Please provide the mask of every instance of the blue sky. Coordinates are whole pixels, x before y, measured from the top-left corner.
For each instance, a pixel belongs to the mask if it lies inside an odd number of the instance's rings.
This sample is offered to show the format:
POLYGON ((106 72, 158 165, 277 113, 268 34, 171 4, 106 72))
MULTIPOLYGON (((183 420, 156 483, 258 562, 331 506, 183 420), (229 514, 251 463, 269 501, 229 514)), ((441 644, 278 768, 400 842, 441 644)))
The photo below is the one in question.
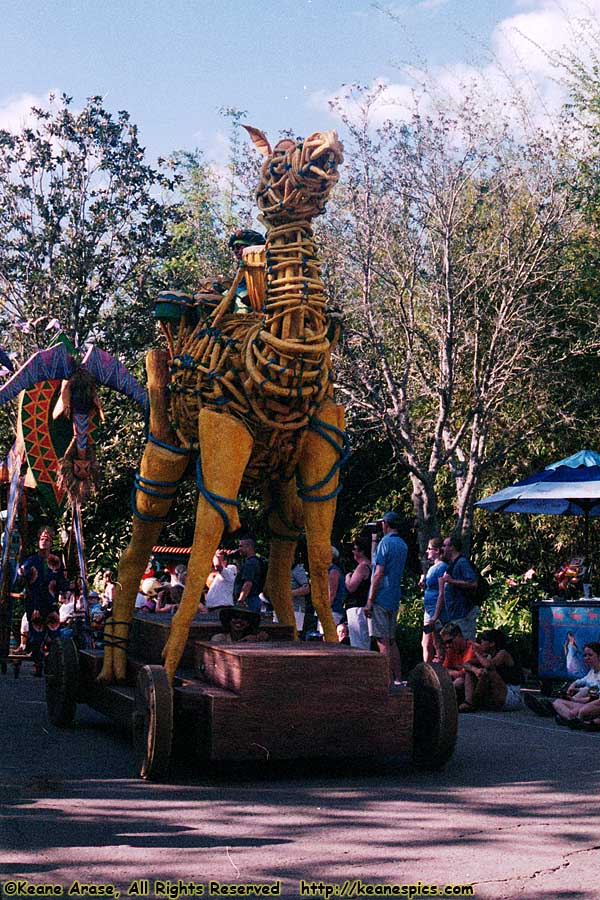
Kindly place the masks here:
MULTIPOLYGON (((389 82, 391 94, 404 95, 407 64, 425 65, 447 86, 482 70, 491 78, 490 60, 500 58, 504 69, 533 59, 534 77, 544 78, 544 68, 526 38, 545 44, 558 40, 562 17, 580 7, 582 0, 402 0, 386 3, 392 17, 367 0, 170 0, 4 0, 0 5, 0 127, 15 127, 32 101, 42 103, 50 90, 65 91, 80 105, 89 94, 102 94, 109 109, 127 109, 140 128, 141 138, 151 156, 198 146, 217 158, 228 127, 218 111, 221 106, 248 110, 247 121, 271 134, 288 127, 298 134, 337 124, 327 109, 327 98, 340 92, 344 83, 357 81, 368 84, 380 79, 389 82)), ((586 7, 595 8, 600 0, 588 0, 586 7)))

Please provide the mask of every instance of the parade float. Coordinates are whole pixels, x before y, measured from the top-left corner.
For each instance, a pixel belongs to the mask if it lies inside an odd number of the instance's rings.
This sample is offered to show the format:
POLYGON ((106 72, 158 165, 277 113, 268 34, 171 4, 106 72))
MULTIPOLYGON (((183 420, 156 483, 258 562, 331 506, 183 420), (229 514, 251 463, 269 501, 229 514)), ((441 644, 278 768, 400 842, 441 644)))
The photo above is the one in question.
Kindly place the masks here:
POLYGON ((282 139, 272 150, 262 131, 246 129, 265 158, 256 195, 267 243, 246 249, 240 269, 230 288, 218 276, 208 280, 194 296, 168 291, 160 295, 155 309, 167 346, 147 354, 149 433, 133 492, 133 532, 119 566, 112 619, 107 622, 103 651, 77 648, 72 641, 56 641, 51 650, 47 678, 48 712, 55 726, 71 726, 78 702, 86 703, 133 728, 137 771, 144 779, 166 778, 175 741, 203 771, 207 763, 309 758, 376 758, 408 753, 420 765, 438 769, 451 757, 456 740, 457 710, 451 681, 441 666, 422 664, 412 671, 407 684, 390 687, 387 657, 339 645, 328 599, 327 570, 331 560, 331 533, 342 466, 348 453, 343 408, 334 401, 332 353, 339 334, 339 320, 327 312, 313 225, 337 181, 344 150, 335 132, 314 133, 305 140, 282 139), (198 615, 198 602, 223 535, 239 528, 239 495, 248 486, 261 488, 270 538, 269 566, 265 588, 278 620, 260 624, 266 641, 213 643, 220 622, 198 615), (195 530, 182 600, 174 617, 134 615, 134 602, 144 567, 158 539, 180 482, 191 471, 195 472, 198 494, 195 530), (324 643, 297 641, 290 578, 296 543, 305 531, 313 603, 323 627, 324 643), (241 278, 247 281, 249 306, 246 312, 232 311, 241 278))

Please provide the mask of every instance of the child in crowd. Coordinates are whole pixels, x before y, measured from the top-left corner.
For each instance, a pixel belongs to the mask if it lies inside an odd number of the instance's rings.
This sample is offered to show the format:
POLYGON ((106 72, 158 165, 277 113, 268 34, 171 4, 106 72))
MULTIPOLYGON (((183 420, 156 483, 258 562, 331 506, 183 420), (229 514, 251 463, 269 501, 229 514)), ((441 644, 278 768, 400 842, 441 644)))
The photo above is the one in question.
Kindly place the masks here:
POLYGON ((472 643, 473 656, 464 664, 465 678, 464 684, 465 699, 458 709, 463 712, 469 712, 480 707, 495 710, 513 711, 522 707, 520 688, 521 672, 513 657, 506 647, 506 637, 500 629, 490 629, 482 632, 477 643, 472 643))
POLYGON ((600 730, 600 642, 589 642, 584 646, 583 653, 584 662, 588 667, 587 675, 572 682, 566 690, 566 696, 552 701, 550 698, 539 698, 532 694, 525 695, 525 704, 539 716, 554 716, 558 724, 565 725, 575 729, 600 730))
POLYGON ((441 628, 440 638, 444 653, 443 665, 447 670, 451 678, 459 700, 464 696, 465 676, 465 664, 472 660, 474 655, 473 641, 464 639, 460 626, 454 623, 450 623, 441 628))

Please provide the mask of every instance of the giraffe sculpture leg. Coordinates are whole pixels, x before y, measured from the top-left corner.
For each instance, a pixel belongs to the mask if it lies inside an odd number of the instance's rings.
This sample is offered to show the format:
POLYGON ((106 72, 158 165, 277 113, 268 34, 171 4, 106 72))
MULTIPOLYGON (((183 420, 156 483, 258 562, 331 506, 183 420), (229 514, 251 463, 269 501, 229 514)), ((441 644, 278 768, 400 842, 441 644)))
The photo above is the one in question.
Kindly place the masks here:
POLYGON ((105 646, 103 667, 98 677, 101 682, 124 681, 126 674, 126 646, 137 592, 140 580, 176 493, 176 485, 184 473, 189 461, 189 454, 175 447, 176 439, 171 430, 167 409, 167 388, 170 377, 168 354, 163 350, 151 350, 146 357, 150 413, 149 430, 151 437, 145 448, 140 467, 140 474, 134 494, 135 508, 139 515, 134 516, 131 540, 119 563, 112 617, 108 620, 105 631, 105 646))
MULTIPOLYGON (((242 422, 227 415, 202 408, 199 417, 199 440, 203 482, 205 491, 233 501, 237 500, 242 479, 252 451, 253 438, 242 422)), ((224 527, 224 521, 220 513, 202 492, 198 502, 192 552, 189 561, 185 587, 179 608, 173 619, 171 631, 163 652, 165 670, 171 683, 186 644, 191 623, 198 609, 199 600, 209 572, 214 554, 219 545, 224 527)), ((237 506, 220 499, 215 502, 228 514, 230 531, 240 527, 237 506)))
POLYGON ((329 602, 328 581, 328 568, 331 563, 331 534, 336 506, 335 496, 322 500, 315 499, 328 496, 336 491, 339 480, 339 471, 337 467, 344 451, 339 435, 344 430, 344 412, 342 407, 329 401, 318 415, 321 424, 317 430, 310 428, 306 436, 299 462, 299 473, 304 486, 303 506, 311 581, 311 592, 312 602, 323 627, 325 641, 337 642, 337 633, 329 602), (324 435, 336 444, 335 448, 324 435))
POLYGON ((126 675, 126 646, 138 587, 145 568, 176 493, 176 484, 185 472, 190 455, 175 452, 148 442, 140 466, 141 486, 150 482, 170 483, 173 488, 148 488, 171 496, 160 498, 141 490, 135 490, 135 507, 139 515, 134 516, 131 540, 123 554, 119 564, 112 615, 106 624, 104 661, 98 680, 105 682, 124 680, 126 675))
POLYGON ((266 495, 269 529, 271 534, 268 573, 265 585, 265 593, 273 604, 279 623, 292 626, 296 637, 296 629, 293 602, 291 591, 291 569, 293 565, 298 536, 303 527, 302 505, 298 497, 295 479, 284 482, 275 482, 270 485, 266 495))

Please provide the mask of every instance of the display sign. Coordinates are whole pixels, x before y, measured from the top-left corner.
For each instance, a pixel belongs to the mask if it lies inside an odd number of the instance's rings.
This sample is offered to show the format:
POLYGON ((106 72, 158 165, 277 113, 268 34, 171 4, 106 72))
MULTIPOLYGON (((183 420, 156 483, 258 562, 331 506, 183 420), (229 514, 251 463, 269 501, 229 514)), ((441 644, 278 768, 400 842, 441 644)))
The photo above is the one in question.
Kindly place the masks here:
POLYGON ((579 603, 562 604, 550 603, 542 603, 534 605, 534 635, 537 646, 537 673, 540 678, 552 678, 571 680, 585 675, 588 668, 583 661, 583 649, 586 643, 600 640, 600 603, 579 603))

